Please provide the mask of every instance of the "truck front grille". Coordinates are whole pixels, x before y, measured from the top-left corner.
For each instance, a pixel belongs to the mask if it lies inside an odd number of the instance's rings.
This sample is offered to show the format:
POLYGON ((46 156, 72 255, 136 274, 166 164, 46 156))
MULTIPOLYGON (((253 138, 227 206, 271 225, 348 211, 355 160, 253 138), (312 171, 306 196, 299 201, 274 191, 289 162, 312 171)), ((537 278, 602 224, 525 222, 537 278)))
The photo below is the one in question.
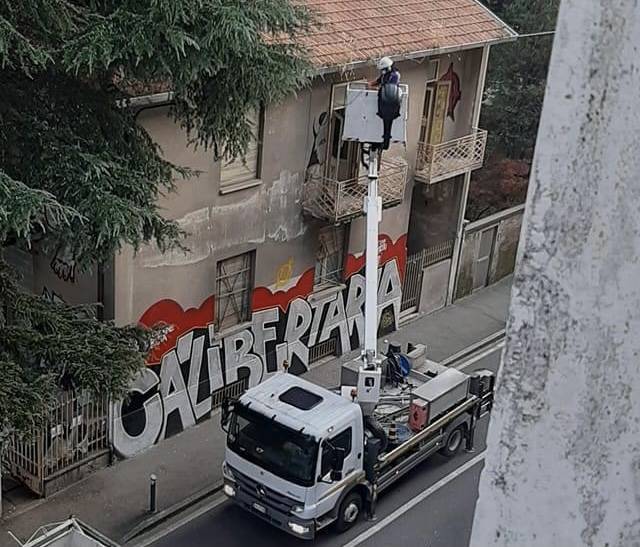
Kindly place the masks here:
POLYGON ((290 514, 292 508, 297 505, 300 505, 304 502, 288 497, 269 488, 257 481, 241 473, 234 468, 230 467, 232 473, 235 478, 237 490, 245 496, 269 509, 278 513, 286 515, 290 514))

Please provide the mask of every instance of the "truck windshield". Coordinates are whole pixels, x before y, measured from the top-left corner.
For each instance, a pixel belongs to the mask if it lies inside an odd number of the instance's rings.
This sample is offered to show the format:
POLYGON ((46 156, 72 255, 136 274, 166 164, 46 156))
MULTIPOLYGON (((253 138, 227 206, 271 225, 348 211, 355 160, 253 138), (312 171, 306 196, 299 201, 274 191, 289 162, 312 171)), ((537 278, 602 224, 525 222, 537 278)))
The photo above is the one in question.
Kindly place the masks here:
POLYGON ((266 417, 243 406, 237 405, 230 424, 228 438, 228 447, 237 454, 268 471, 278 476, 301 486, 312 486, 315 481, 315 475, 318 447, 318 443, 313 437, 288 428, 266 417))

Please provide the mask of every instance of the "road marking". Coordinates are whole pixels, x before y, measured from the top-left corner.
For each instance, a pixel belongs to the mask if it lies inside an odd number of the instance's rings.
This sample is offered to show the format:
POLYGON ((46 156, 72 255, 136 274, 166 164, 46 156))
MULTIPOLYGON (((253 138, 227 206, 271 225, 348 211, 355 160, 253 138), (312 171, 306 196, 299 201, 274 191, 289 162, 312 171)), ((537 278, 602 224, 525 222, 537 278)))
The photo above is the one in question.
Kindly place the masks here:
POLYGON ((461 466, 397 509, 378 523, 371 527, 348 543, 343 545, 343 547, 354 547, 361 544, 400 517, 406 514, 406 512, 423 501, 428 497, 480 462, 484 460, 485 456, 485 450, 461 466))
POLYGON ((478 361, 492 354, 501 349, 505 347, 505 341, 503 340, 481 353, 474 356, 468 360, 454 366, 457 370, 463 370, 474 364, 478 361))
POLYGON ((220 494, 218 496, 203 506, 180 519, 166 526, 147 536, 143 536, 138 542, 134 541, 128 544, 132 547, 147 547, 152 544, 182 527, 197 518, 227 501, 226 495, 220 494))

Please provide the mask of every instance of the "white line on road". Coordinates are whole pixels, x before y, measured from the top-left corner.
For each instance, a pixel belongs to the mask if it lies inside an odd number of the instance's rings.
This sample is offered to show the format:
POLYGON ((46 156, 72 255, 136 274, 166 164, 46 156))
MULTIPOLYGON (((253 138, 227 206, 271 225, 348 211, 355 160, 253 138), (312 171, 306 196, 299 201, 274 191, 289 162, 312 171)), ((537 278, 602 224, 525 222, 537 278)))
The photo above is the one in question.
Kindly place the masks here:
POLYGON ((501 340, 500 342, 479 354, 475 355, 470 359, 459 364, 453 367, 459 370, 463 370, 474 364, 478 361, 492 354, 501 349, 505 346, 505 341, 501 340))
POLYGON ((428 497, 471 468, 483 460, 485 456, 485 450, 461 466, 397 509, 378 523, 368 529, 363 533, 342 547, 354 547, 361 544, 400 517, 406 514, 406 512, 423 501, 428 497))
POLYGON ((212 500, 205 505, 190 513, 182 518, 163 527, 147 536, 144 536, 138 541, 133 540, 132 542, 127 544, 133 547, 146 547, 156 542, 204 514, 225 502, 228 499, 223 494, 219 494, 212 500))

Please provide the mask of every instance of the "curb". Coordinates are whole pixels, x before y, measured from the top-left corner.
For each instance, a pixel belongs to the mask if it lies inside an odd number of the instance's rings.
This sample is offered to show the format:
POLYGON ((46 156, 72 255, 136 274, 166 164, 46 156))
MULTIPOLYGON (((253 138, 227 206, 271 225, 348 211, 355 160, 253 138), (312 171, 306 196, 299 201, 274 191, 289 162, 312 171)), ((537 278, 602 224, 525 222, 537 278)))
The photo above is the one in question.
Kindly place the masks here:
POLYGON ((468 360, 477 354, 492 347, 496 347, 504 341, 506 337, 506 329, 503 328, 479 341, 446 358, 438 363, 444 366, 452 366, 468 360))
POLYGON ((160 524, 177 515, 184 512, 190 508, 208 498, 216 495, 222 490, 224 483, 220 480, 214 484, 200 490, 188 497, 148 517, 135 526, 121 539, 121 543, 126 543, 159 526, 160 524))

